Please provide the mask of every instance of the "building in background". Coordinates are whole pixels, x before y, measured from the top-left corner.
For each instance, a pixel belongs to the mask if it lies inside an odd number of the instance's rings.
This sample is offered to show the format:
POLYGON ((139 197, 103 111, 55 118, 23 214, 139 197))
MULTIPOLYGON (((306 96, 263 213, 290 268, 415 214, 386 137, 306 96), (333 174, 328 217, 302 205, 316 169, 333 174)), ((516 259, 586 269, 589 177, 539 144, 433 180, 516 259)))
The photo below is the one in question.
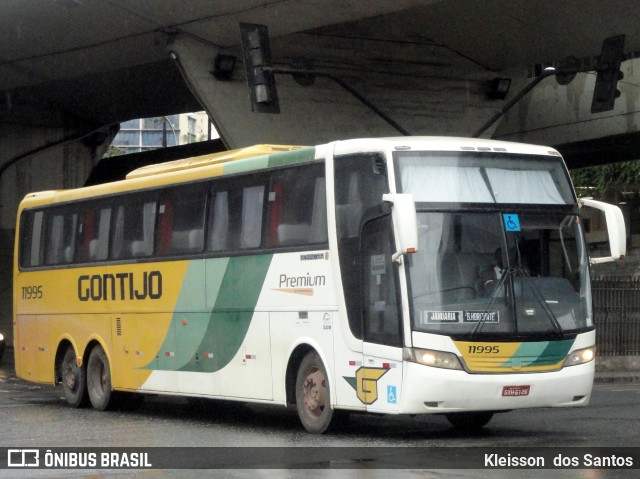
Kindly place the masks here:
POLYGON ((135 153, 144 151, 214 139, 219 137, 214 127, 208 120, 207 112, 196 112, 183 114, 130 120, 120 124, 120 131, 115 137, 110 149, 110 155, 135 153))

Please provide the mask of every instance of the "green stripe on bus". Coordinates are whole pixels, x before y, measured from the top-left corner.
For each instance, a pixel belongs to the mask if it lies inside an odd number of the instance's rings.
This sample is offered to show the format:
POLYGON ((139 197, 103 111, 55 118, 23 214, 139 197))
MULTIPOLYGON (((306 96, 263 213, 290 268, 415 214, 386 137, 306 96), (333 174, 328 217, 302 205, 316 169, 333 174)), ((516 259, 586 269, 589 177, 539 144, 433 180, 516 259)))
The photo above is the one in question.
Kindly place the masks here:
POLYGON ((531 342, 525 342, 520 345, 511 358, 510 358, 499 366, 510 368, 516 366, 540 366, 556 364, 564 358, 573 344, 574 340, 570 339, 571 340, 531 342))
POLYGON ((204 267, 205 261, 194 261, 188 269, 178 303, 162 347, 152 362, 146 365, 144 369, 173 370, 203 372, 213 372, 221 369, 229 363, 237 353, 247 333, 273 255, 255 255, 255 256, 224 258, 208 260, 205 291, 214 307, 211 312, 185 314, 178 311, 188 310, 189 300, 193 301, 191 305, 198 304, 199 300, 193 297, 193 290, 199 290, 193 281, 201 281, 205 276, 199 268, 204 267), (174 356, 165 356, 166 351, 174 352, 174 356), (181 324, 186 319, 186 325, 181 324))
POLYGON ((237 160, 224 164, 224 175, 230 174, 243 173, 261 169, 267 168, 269 159, 269 155, 265 155, 246 159, 237 160))
POLYGON ((315 156, 315 147, 308 147, 276 154, 269 155, 269 160, 268 167, 286 166, 298 163, 310 161, 314 160, 315 156))
POLYGON ((315 157, 315 147, 306 147, 299 149, 244 159, 231 162, 224 164, 224 175, 229 174, 242 173, 261 169, 292 165, 305 162, 312 161, 315 157))
POLYGON ((574 342, 574 339, 567 339, 569 340, 554 341, 550 341, 547 346, 537 359, 530 364, 531 366, 544 365, 550 365, 555 364, 561 361, 566 357, 574 342))

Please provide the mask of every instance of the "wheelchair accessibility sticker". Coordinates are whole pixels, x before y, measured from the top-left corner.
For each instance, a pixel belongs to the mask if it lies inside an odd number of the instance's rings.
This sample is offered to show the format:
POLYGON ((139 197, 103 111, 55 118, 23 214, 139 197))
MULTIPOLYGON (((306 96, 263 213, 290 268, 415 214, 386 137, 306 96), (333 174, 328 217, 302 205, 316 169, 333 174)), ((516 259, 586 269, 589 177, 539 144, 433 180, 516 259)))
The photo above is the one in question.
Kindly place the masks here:
POLYGON ((397 399, 396 386, 387 386, 387 399, 389 404, 395 404, 397 403, 397 399))
POLYGON ((503 219, 505 227, 505 231, 510 232, 517 232, 521 231, 519 218, 518 214, 507 213, 503 215, 503 219))

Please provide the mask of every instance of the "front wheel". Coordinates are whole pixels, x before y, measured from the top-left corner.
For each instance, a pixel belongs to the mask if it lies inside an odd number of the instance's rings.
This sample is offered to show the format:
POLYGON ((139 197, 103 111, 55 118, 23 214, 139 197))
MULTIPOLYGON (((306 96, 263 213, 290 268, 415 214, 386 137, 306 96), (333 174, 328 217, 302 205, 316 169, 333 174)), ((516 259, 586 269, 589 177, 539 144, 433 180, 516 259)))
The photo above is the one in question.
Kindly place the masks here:
POLYGON ((93 407, 98 410, 105 410, 109 408, 112 397, 111 380, 109 363, 105 353, 101 346, 95 346, 90 354, 87 366, 87 388, 90 401, 93 407))
POLYGON ((72 407, 79 408, 88 405, 86 382, 86 375, 85 366, 78 367, 76 354, 73 346, 68 346, 64 354, 61 365, 61 381, 66 402, 72 407))
POLYGON ((493 412, 482 411, 480 412, 466 412, 446 414, 446 418, 456 429, 467 432, 477 431, 485 426, 493 418, 493 412))
POLYGON ((296 381, 296 404, 298 415, 304 427, 308 432, 318 434, 324 433, 330 426, 334 417, 334 412, 330 405, 330 390, 327 373, 322 361, 316 351, 311 351, 304 357, 298 369, 296 381))

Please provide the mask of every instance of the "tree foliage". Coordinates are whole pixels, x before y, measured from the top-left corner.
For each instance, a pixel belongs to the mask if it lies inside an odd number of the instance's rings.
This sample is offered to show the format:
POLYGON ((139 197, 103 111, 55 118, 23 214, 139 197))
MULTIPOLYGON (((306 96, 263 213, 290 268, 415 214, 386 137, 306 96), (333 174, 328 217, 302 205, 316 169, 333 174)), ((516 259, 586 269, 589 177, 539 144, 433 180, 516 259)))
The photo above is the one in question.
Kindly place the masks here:
POLYGON ((572 180, 576 189, 589 188, 597 196, 603 196, 608 190, 618 187, 632 187, 636 188, 640 187, 640 161, 628 161, 571 170, 570 173, 572 180))
POLYGON ((116 147, 112 146, 110 146, 103 155, 102 158, 106 158, 116 156, 123 155, 124 151, 116 147))

